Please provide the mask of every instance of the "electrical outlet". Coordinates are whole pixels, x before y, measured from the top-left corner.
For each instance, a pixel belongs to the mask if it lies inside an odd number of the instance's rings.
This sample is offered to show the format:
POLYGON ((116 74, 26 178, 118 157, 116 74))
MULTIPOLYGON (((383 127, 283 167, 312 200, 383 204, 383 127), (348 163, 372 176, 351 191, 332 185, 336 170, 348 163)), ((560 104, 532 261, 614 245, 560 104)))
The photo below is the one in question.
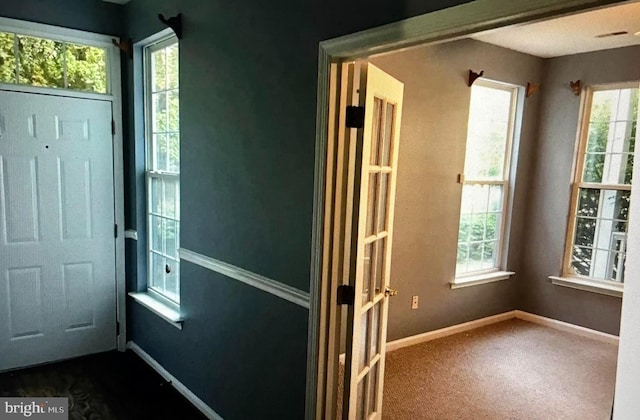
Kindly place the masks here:
POLYGON ((418 307, 419 297, 416 295, 412 297, 412 303, 411 308, 414 309, 418 309, 418 307))

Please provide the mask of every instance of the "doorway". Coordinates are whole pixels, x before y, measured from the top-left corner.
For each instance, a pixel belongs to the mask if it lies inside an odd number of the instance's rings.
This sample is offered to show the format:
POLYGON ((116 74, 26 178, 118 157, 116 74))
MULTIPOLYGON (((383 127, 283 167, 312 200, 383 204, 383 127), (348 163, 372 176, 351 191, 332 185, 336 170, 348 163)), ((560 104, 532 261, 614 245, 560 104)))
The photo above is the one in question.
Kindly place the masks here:
POLYGON ((14 369, 114 349, 125 350, 124 217, 122 131, 120 78, 120 53, 112 42, 112 37, 0 17, 0 43, 5 57, 0 82, 0 286, 0 354, 0 370, 14 369))
MULTIPOLYGON (((331 53, 327 54, 327 61, 332 61, 351 60, 357 58, 367 57, 376 52, 384 51, 418 44, 426 39, 441 40, 435 32, 438 31, 425 30, 421 35, 417 35, 409 40, 403 35, 399 35, 389 27, 380 30, 377 35, 384 33, 389 40, 388 44, 381 45, 380 41, 375 39, 374 31, 368 31, 362 34, 358 37, 346 38, 334 41, 329 41, 321 46, 321 52, 333 51, 336 54, 331 53), (369 43, 365 40, 369 36, 369 43)), ((555 10, 550 10, 547 6, 539 4, 534 6, 523 14, 516 17, 514 13, 511 18, 500 17, 505 20, 499 23, 494 22, 490 23, 486 23, 486 21, 479 20, 474 24, 482 26, 481 30, 487 29, 493 25, 498 26, 502 26, 515 21, 525 21, 524 17, 526 14, 526 20, 536 20, 551 15, 567 13, 575 11, 575 2, 571 7, 567 6, 563 8, 562 4, 556 6, 555 10), (510 18, 511 22, 507 22, 510 18)), ((312 286, 312 290, 318 290, 317 298, 323 303, 328 302, 333 303, 342 294, 332 287, 326 287, 330 282, 331 275, 321 271, 318 273, 320 279, 318 289, 312 286), (320 273, 324 276, 320 278, 320 273)), ((329 339, 324 341, 323 346, 317 347, 320 372, 328 365, 333 364, 338 356, 339 351, 335 351, 336 341, 329 339)), ((320 336, 331 328, 331 308, 324 309, 321 305, 318 309, 318 315, 323 322, 318 323, 320 336)), ((323 99, 327 100, 329 112, 329 117, 327 125, 329 138, 336 133, 332 133, 333 115, 331 109, 332 104, 336 104, 338 102, 330 95, 325 98, 321 97, 320 103, 323 99)), ((328 261, 318 259, 318 262, 322 261, 322 265, 318 264, 318 268, 328 269, 336 258, 342 258, 333 251, 328 261)), ((317 202, 325 203, 324 212, 324 221, 327 222, 327 212, 331 204, 335 203, 331 199, 323 200, 318 199, 317 202), (327 202, 331 203, 327 207, 327 202)), ((331 71, 327 72, 330 83, 334 81, 336 77, 340 77, 338 72, 331 66, 331 71)), ((331 378, 318 380, 318 386, 331 388, 331 378)), ((442 25, 431 20, 432 27, 423 22, 426 27, 442 29, 442 25)), ((468 18, 474 13, 472 5, 465 5, 460 8, 467 8, 470 13, 464 16, 468 18)), ((325 255, 328 255, 327 252, 333 246, 334 242, 328 244, 323 242, 325 255)), ((408 33, 415 34, 419 32, 418 25, 411 28, 416 30, 416 32, 409 31, 407 26, 402 27, 408 33)), ((326 184, 336 185, 336 177, 326 181, 326 184)), ((323 125, 323 118, 319 113, 319 126, 321 132, 323 125)), ((325 167, 329 168, 332 163, 330 159, 326 162, 321 162, 325 167)), ((467 25, 466 28, 457 34, 460 35, 464 32, 468 33, 472 32, 467 25)), ((322 174, 323 178, 325 173, 330 177, 335 177, 337 174, 331 174, 327 171, 322 174)), ((325 392, 327 388, 323 390, 319 389, 317 395, 321 396, 325 392)), ((586 1, 582 8, 590 7, 586 1)), ((347 271, 347 275, 353 275, 354 271, 347 271)), ((481 10, 476 10, 480 20, 481 10)), ((405 25, 412 25, 415 21, 411 22, 406 22, 405 25)), ((320 82, 322 88, 324 81, 321 77, 320 82)), ((317 234, 323 235, 318 227, 317 234)), ((328 400, 330 398, 326 392, 325 396, 328 400)), ((326 192, 322 191, 323 195, 327 197, 326 192)), ((355 294, 360 291, 356 287, 355 294)), ((486 19, 486 10, 483 18, 486 19)), ((511 9, 508 13, 514 12, 511 9)), ((331 145, 328 145, 329 152, 331 145)), ((497 16, 501 12, 496 12, 497 16)), ((322 168, 318 170, 322 173, 322 168)), ((349 328, 353 328, 349 323, 349 328)), ((325 156, 331 156, 329 153, 325 156)), ((428 15, 423 18, 427 19, 428 15)), ((450 37, 455 38, 455 35, 450 37)), ((327 228, 326 223, 324 228, 327 228)))

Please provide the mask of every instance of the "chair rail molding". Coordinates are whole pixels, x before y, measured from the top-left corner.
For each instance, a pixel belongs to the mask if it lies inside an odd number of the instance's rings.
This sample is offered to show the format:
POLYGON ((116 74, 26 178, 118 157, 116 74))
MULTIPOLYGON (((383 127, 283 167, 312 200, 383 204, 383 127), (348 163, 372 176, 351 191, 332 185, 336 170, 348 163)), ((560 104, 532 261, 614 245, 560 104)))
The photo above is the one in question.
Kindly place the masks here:
POLYGON ((180 259, 184 260, 208 269, 256 288, 308 309, 310 308, 310 297, 309 293, 261 275, 230 264, 184 248, 180 248, 179 253, 180 259))

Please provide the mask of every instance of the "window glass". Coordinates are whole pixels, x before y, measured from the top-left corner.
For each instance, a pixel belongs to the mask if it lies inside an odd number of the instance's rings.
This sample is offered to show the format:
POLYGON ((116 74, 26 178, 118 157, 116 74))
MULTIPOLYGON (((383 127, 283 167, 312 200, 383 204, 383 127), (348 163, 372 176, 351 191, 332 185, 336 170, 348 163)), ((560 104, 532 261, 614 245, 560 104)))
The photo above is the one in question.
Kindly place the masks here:
POLYGON ((150 95, 153 143, 154 155, 152 161, 152 170, 179 173, 179 84, 177 44, 150 53, 151 77, 150 85, 151 91, 150 95))
POLYGON ((66 53, 67 89, 103 93, 107 93, 107 71, 106 67, 107 59, 105 50, 101 48, 72 44, 66 44, 66 53))
POLYGON ((465 159, 464 180, 461 203, 456 266, 456 277, 497 269, 501 266, 500 255, 504 236, 503 227, 505 219, 504 205, 508 189, 509 155, 511 148, 515 115, 514 102, 517 92, 515 87, 490 82, 478 81, 472 86, 471 93, 465 159))
POLYGON ((16 83, 16 71, 15 48, 15 38, 13 34, 5 33, 0 33, 0 82, 5 83, 16 83))
POLYGON ((36 86, 61 88, 65 88, 64 63, 64 43, 40 38, 36 38, 18 35, 18 83, 36 86))
POLYGON ((602 280, 624 282, 624 266, 626 254, 626 237, 630 198, 638 112, 638 88, 633 88, 620 89, 596 90, 591 95, 591 106, 589 112, 588 126, 583 142, 582 170, 574 186, 576 201, 572 221, 573 225, 570 258, 568 264, 569 274, 576 274, 602 280))
POLYGON ((630 184, 633 165, 633 153, 635 146, 635 138, 637 121, 638 89, 619 89, 615 90, 595 91, 593 95, 582 180, 586 182, 609 184, 630 184))
POLYGON ((464 185, 463 189, 461 213, 458 237, 458 248, 456 274, 484 270, 496 267, 499 246, 502 217, 502 185, 464 185))
POLYGON ((465 177, 472 179, 498 180, 504 178, 504 168, 510 123, 511 111, 512 91, 497 89, 480 85, 473 85, 471 94, 470 114, 469 118, 464 171, 465 177))
POLYGON ((108 93, 107 65, 108 59, 106 49, 102 48, 16 34, 0 32, 0 83, 22 84, 41 87, 60 88, 99 93, 108 93))
POLYGON ((178 256, 180 223, 180 186, 179 177, 180 165, 179 150, 180 146, 179 121, 179 77, 177 40, 171 39, 146 48, 147 77, 145 88, 146 101, 149 115, 146 131, 147 140, 148 214, 149 241, 148 248, 149 279, 148 286, 150 290, 179 305, 180 295, 179 258, 178 256))

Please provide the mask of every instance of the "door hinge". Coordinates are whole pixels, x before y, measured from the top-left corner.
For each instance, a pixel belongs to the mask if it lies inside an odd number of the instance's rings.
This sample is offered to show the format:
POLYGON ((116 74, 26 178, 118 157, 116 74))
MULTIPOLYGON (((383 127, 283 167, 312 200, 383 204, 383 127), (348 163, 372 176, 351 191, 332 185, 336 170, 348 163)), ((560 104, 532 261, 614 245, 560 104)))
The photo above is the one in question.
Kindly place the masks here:
POLYGON ((351 128, 363 128, 364 124, 365 108, 362 106, 346 106, 346 116, 345 121, 346 127, 351 128))
POLYGON ((116 130, 115 121, 112 119, 111 123, 112 135, 115 135, 116 134, 116 130))
POLYGON ((337 305, 353 305, 355 297, 355 287, 348 285, 342 285, 338 286, 337 293, 337 305))
POLYGON ((119 336, 120 334, 120 322, 118 321, 116 321, 116 335, 119 336))
POLYGON ((116 224, 114 224, 114 237, 117 238, 118 236, 118 225, 116 224))

